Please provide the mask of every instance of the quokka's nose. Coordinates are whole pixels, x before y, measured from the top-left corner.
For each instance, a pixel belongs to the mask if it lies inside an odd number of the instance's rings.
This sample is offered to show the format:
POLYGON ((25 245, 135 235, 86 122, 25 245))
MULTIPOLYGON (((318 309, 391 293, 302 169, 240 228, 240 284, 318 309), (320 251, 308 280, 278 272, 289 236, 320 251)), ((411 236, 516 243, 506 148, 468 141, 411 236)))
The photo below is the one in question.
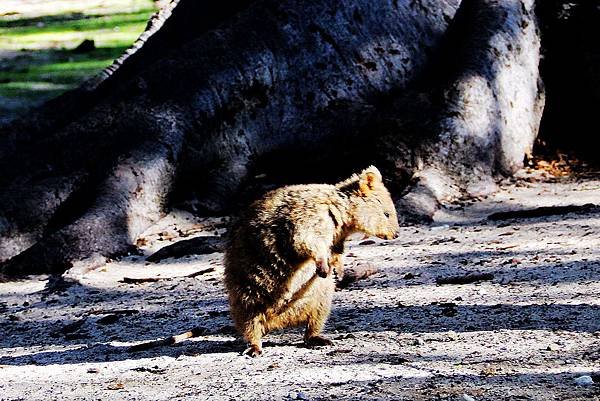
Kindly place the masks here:
POLYGON ((393 239, 397 239, 399 237, 399 233, 397 232, 396 231, 393 235, 393 239))

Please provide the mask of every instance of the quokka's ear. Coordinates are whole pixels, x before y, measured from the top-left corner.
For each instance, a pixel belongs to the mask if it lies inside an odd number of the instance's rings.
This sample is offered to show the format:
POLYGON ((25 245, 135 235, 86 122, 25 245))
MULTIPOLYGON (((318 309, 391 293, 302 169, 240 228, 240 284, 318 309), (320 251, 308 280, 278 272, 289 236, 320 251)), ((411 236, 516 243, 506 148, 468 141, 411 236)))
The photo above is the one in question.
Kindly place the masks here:
POLYGON ((364 196, 368 195, 375 189, 376 185, 382 182, 382 178, 381 174, 377 168, 373 166, 371 166, 361 172, 359 178, 359 189, 360 193, 364 196))

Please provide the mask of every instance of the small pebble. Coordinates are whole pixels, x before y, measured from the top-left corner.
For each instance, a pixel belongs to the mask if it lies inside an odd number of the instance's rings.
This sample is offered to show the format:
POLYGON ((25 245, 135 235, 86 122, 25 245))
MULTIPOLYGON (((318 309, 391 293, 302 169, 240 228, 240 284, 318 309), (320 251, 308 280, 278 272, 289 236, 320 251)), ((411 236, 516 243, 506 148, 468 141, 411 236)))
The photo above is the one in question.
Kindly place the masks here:
POLYGON ((288 398, 294 400, 303 400, 308 401, 309 399, 307 395, 301 391, 295 392, 297 391, 293 391, 288 394, 288 398))
POLYGON ((452 341, 456 341, 458 338, 458 336, 456 332, 454 331, 448 331, 447 335, 448 339, 452 341))
POLYGON ((462 399, 464 401, 474 401, 476 400, 472 397, 466 394, 463 394, 462 399))
POLYGON ((575 379, 575 383, 578 385, 582 386, 586 386, 594 384, 594 382, 591 376, 587 375, 583 375, 576 378, 575 379))

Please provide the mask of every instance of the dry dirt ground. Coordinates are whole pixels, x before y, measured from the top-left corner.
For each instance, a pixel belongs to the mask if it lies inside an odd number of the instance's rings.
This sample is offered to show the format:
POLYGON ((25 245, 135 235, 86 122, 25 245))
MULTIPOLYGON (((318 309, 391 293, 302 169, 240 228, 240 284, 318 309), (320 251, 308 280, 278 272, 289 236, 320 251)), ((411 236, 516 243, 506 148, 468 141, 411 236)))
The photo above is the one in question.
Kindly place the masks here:
POLYGON ((600 215, 597 211, 501 221, 486 220, 488 214, 503 210, 526 209, 540 206, 600 203, 600 178, 545 181, 526 174, 520 179, 505 183, 498 194, 481 200, 459 204, 438 214, 434 226, 404 227, 400 239, 389 241, 355 239, 349 243, 347 264, 372 263, 380 272, 337 292, 326 332, 335 345, 311 350, 302 346, 300 330, 289 330, 268 335, 264 357, 253 359, 239 355, 244 346, 233 333, 222 283, 222 253, 217 253, 146 263, 145 257, 166 244, 194 236, 224 232, 221 220, 197 220, 184 213, 173 213, 147 232, 139 243, 145 255, 131 256, 79 277, 79 284, 63 285, 46 277, 35 277, 21 282, 0 284, 0 389, 1 400, 104 399, 158 400, 167 399, 256 400, 302 399, 384 400, 600 400, 600 215), (177 344, 135 353, 127 352, 130 345, 182 332, 198 325, 205 329, 204 335, 177 344), (460 285, 436 285, 436 278, 476 273, 492 273, 493 280, 460 285), (140 284, 122 283, 124 277, 162 279, 140 284), (581 386, 574 379, 588 374, 595 383, 581 386), (194 277, 183 277, 198 271, 207 271, 194 277))

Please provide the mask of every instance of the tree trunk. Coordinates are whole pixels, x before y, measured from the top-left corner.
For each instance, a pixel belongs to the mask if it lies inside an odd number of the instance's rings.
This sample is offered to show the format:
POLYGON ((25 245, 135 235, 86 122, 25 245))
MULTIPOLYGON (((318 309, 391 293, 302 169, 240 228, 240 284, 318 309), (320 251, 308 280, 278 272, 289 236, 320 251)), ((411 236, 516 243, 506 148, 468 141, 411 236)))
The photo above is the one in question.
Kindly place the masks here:
POLYGON ((440 202, 465 193, 478 194, 492 190, 494 175, 512 173, 531 149, 541 115, 544 94, 538 79, 539 38, 532 0, 512 1, 472 0, 389 0, 235 1, 223 7, 190 0, 173 1, 156 16, 128 56, 121 57, 103 75, 2 130, 0 156, 0 258, 5 275, 61 271, 79 262, 91 266, 133 250, 136 237, 175 204, 205 213, 222 213, 232 206, 237 194, 254 194, 271 185, 294 181, 330 181, 371 163, 381 166, 397 196, 404 192, 397 205, 406 217, 430 216, 440 202))
POLYGON ((598 166, 600 160, 597 155, 600 144, 600 137, 597 133, 597 123, 595 115, 600 104, 600 28, 600 0, 547 0, 538 2, 537 12, 540 17, 543 42, 543 57, 540 69, 548 90, 549 95, 541 126, 541 142, 553 148, 576 152, 578 156, 598 166))

